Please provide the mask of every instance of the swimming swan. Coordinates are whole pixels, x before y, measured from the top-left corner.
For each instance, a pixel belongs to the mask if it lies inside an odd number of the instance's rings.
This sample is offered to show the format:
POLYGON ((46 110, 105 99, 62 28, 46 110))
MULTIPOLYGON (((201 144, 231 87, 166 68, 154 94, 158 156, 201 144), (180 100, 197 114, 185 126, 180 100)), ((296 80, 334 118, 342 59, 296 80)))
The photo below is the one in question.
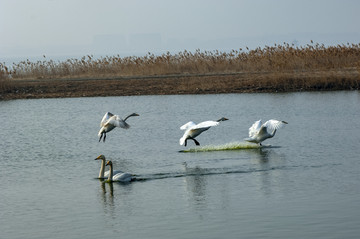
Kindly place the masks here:
POLYGON ((275 133, 276 133, 277 129, 282 128, 285 124, 289 124, 288 123, 284 121, 280 121, 272 119, 271 119, 262 124, 261 120, 256 121, 249 129, 249 138, 246 138, 243 140, 254 143, 259 143, 261 146, 261 142, 269 138, 270 138, 274 137, 275 133))
POLYGON ((133 179, 133 175, 129 173, 123 173, 114 174, 113 171, 112 165, 112 161, 109 161, 105 164, 110 166, 110 171, 107 182, 108 181, 109 182, 117 181, 118 182, 129 182, 133 179))
POLYGON ((116 127, 120 127, 126 129, 130 128, 130 125, 126 123, 126 120, 130 117, 135 116, 139 116, 139 114, 135 113, 133 113, 128 116, 124 119, 121 118, 117 115, 115 115, 109 112, 107 112, 102 119, 101 123, 100 124, 100 130, 98 134, 99 138, 99 143, 104 135, 103 142, 105 142, 106 137, 106 133, 111 131, 112 130, 116 127))
POLYGON ((195 123, 191 121, 180 127, 181 130, 185 130, 185 132, 183 136, 181 137, 179 141, 180 145, 188 146, 187 145, 187 140, 190 139, 194 141, 197 146, 201 145, 200 144, 195 138, 203 132, 209 129, 210 127, 219 125, 220 122, 228 120, 227 118, 223 117, 222 118, 216 121, 205 121, 198 124, 195 124, 195 123))
MULTIPOLYGON (((107 179, 109 175, 110 171, 111 170, 109 170, 105 172, 104 173, 105 169, 105 165, 106 159, 104 155, 100 155, 94 160, 102 160, 101 165, 100 171, 99 173, 99 177, 97 178, 102 179, 107 179)), ((117 170, 113 171, 114 174, 123 173, 123 172, 119 170, 117 170)))

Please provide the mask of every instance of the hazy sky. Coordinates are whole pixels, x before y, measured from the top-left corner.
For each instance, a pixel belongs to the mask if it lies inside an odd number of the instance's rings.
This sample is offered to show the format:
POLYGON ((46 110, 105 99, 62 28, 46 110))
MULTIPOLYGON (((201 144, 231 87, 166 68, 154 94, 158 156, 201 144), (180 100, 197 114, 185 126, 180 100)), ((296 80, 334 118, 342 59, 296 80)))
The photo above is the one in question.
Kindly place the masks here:
POLYGON ((303 45, 309 43, 311 39, 319 43, 329 44, 346 43, 360 43, 360 1, 356 0, 182 0, 175 1, 169 0, 12 0, 0 0, 0 57, 19 57, 50 55, 71 55, 102 54, 106 55, 127 54, 144 54, 148 52, 160 53, 165 51, 176 52, 186 49, 192 51, 198 48, 202 50, 225 50, 243 48, 247 46, 251 48, 285 42, 303 45))

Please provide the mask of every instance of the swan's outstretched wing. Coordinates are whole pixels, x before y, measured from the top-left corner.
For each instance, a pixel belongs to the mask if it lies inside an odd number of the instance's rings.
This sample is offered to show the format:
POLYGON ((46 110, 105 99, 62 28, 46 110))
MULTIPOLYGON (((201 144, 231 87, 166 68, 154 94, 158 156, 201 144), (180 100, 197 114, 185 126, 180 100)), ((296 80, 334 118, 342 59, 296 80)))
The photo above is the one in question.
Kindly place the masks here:
POLYGON ((194 138, 201 134, 203 132, 209 129, 210 127, 219 125, 219 122, 215 121, 204 121, 206 122, 202 122, 196 125, 191 127, 192 128, 188 128, 184 135, 189 135, 194 138))
POLYGON ((249 137, 251 138, 257 135, 261 127, 262 122, 260 121, 262 120, 259 120, 255 122, 249 129, 249 137))
POLYGON ((206 121, 202 122, 194 126, 192 129, 199 129, 208 128, 210 127, 219 125, 219 122, 215 121, 206 121))
POLYGON ((114 116, 112 113, 109 112, 105 113, 105 114, 102 119, 100 123, 100 127, 103 127, 109 119, 113 116, 114 116))
POLYGON ((187 130, 187 129, 196 125, 193 121, 191 121, 187 123, 180 127, 180 130, 187 130))
POLYGON ((282 128, 285 124, 289 124, 287 122, 283 121, 281 121, 272 119, 270 120, 269 120, 264 123, 264 127, 265 127, 271 131, 275 130, 276 128, 276 130, 282 128))
POLYGON ((119 127, 126 129, 130 128, 130 125, 126 123, 126 122, 117 115, 113 115, 105 124, 106 125, 110 124, 114 126, 119 127))

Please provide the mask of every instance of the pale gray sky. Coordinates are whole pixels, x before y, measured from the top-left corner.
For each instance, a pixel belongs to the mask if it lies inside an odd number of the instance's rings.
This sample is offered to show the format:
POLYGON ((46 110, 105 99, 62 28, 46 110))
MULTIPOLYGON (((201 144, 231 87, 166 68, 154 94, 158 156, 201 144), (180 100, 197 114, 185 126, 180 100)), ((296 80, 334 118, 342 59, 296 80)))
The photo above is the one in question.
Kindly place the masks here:
POLYGON ((303 45, 313 41, 326 44, 351 43, 360 43, 360 1, 354 0, 197 0, 73 0, 0 0, 0 58, 8 57, 55 56, 75 56, 91 54, 104 55, 142 55, 147 52, 160 53, 168 51, 175 52, 186 50, 192 51, 198 48, 202 50, 219 50, 226 51, 230 49, 251 48, 285 42, 303 45))

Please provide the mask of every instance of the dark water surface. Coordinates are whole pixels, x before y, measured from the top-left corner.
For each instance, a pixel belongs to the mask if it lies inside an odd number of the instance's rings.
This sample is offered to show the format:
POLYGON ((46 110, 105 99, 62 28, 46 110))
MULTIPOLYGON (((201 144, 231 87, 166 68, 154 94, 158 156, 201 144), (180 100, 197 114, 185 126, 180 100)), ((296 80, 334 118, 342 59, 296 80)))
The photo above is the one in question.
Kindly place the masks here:
MULTIPOLYGON (((360 92, 349 92, 265 94, 109 97, 93 98, 20 100, 0 102, 0 146, 0 190, 0 238, 126 238, 360 238, 360 92), (279 130, 275 137, 264 142, 272 148, 180 153, 184 148, 178 144, 183 132, 178 128, 190 120, 197 122, 219 119, 222 115, 230 119, 204 133, 197 138, 202 145, 209 148, 229 144, 241 144, 248 133, 248 129, 255 120, 280 119, 290 123, 284 128, 279 130), (114 168, 138 174, 138 180, 129 184, 104 183, 96 179, 101 163, 93 159, 102 153, 114 163, 114 168), (128 122, 131 126, 130 130, 116 129, 108 134, 106 143, 98 142, 99 123, 106 110, 124 116, 134 112, 140 113, 140 117, 129 118, 128 122)), ((187 148, 196 148, 190 141, 187 148)))

